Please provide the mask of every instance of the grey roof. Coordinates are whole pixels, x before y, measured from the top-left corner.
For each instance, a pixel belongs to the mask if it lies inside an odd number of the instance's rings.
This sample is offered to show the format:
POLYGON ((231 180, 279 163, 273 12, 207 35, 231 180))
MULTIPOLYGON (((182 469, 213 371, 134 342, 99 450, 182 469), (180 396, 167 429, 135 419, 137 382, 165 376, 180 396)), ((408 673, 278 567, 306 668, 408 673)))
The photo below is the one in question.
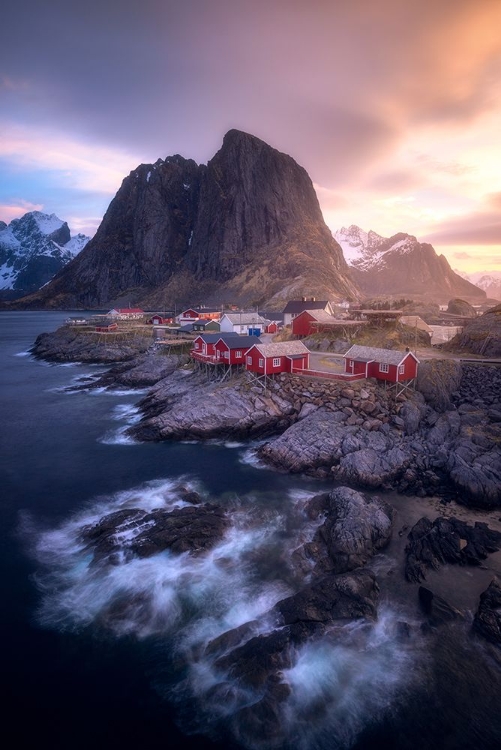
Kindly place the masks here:
POLYGON ((217 333, 202 333, 196 338, 201 338, 206 343, 216 343, 220 339, 226 340, 227 337, 232 338, 236 338, 240 339, 241 338, 238 333, 233 332, 223 333, 215 332, 217 333))
POLYGON ((270 311, 270 312, 266 311, 262 311, 262 315, 268 320, 274 322, 278 322, 276 323, 282 322, 283 324, 283 316, 284 318, 283 312, 270 311))
POLYGON ((366 362, 374 361, 386 364, 398 365, 405 359, 407 355, 411 353, 414 358, 417 359, 411 352, 403 352, 399 350, 389 350, 380 348, 363 346, 361 345, 354 345, 345 353, 344 357, 366 362))
POLYGON ((309 354, 309 351, 305 345, 300 341, 288 341, 286 342, 279 342, 267 344, 260 344, 256 347, 261 354, 266 358, 271 357, 287 356, 309 354))
POLYGON ((283 311, 283 313, 299 313, 305 310, 316 310, 325 309, 328 304, 328 301, 316 301, 308 300, 304 301, 300 300, 293 300, 289 301, 283 311))
POLYGON ((261 342, 260 338, 256 336, 242 335, 231 335, 227 338, 224 337, 229 335, 228 334, 224 334, 219 336, 219 338, 223 338, 224 342, 228 347, 230 349, 241 349, 245 350, 248 349, 255 344, 261 342))
POLYGON ((224 315, 229 319, 232 324, 252 325, 253 324, 263 324, 266 322, 258 313, 254 312, 247 313, 243 312, 235 312, 233 313, 225 313, 224 315))

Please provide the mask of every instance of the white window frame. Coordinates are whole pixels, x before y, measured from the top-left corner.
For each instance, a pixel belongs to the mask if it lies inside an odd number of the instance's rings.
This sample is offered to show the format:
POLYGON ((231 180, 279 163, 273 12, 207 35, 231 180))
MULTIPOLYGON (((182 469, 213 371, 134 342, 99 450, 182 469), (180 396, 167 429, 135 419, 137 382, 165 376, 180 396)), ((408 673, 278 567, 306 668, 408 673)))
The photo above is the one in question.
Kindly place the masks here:
POLYGON ((380 363, 379 366, 379 372, 388 374, 389 372, 389 364, 387 363, 380 363))
POLYGON ((281 358, 279 357, 275 357, 277 358, 273 358, 272 366, 275 367, 279 367, 281 364, 281 358))
POLYGON ((252 363, 252 356, 247 356, 246 359, 248 365, 251 365, 252 363))
POLYGON ((258 362, 258 366, 260 367, 264 367, 264 360, 263 358, 259 358, 258 362))
POLYGON ((242 356, 242 352, 241 350, 237 350, 236 352, 235 350, 235 358, 241 358, 242 356))
POLYGON ((405 366, 404 364, 400 364, 398 370, 398 374, 400 375, 405 374, 405 366))
POLYGON ((223 356, 224 356, 225 359, 229 359, 230 355, 229 351, 227 351, 229 350, 225 351, 223 356))

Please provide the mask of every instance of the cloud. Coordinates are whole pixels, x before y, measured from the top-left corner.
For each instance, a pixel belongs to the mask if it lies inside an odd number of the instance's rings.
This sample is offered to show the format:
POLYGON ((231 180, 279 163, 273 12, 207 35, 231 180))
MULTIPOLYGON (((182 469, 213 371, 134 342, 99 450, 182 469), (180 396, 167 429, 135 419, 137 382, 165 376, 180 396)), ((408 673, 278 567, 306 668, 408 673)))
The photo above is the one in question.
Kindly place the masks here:
POLYGON ((11 204, 0 204, 0 215, 6 223, 10 223, 13 219, 18 218, 28 212, 35 211, 41 211, 43 208, 43 204, 34 204, 24 200, 20 200, 11 204))
POLYGON ((498 212, 479 212, 445 221, 437 225, 433 232, 422 238, 425 242, 440 243, 451 245, 501 245, 501 218, 498 212))
POLYGON ((0 157, 13 169, 27 173, 31 170, 55 172, 59 172, 59 179, 69 188, 96 192, 115 193, 127 173, 137 166, 139 159, 112 148, 79 142, 53 129, 48 130, 2 121, 0 125, 3 135, 0 145, 0 157))

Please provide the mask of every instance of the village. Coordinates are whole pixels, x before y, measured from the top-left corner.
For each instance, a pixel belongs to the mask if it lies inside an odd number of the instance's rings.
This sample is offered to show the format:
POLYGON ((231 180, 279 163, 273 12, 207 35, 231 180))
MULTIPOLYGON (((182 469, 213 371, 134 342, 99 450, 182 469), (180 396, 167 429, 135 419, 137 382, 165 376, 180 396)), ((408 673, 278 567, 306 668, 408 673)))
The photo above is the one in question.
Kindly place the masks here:
POLYGON ((392 327, 402 318, 405 325, 419 328, 421 337, 427 325, 415 315, 410 321, 400 310, 350 308, 348 303, 336 306, 327 301, 305 298, 288 302, 281 313, 262 313, 235 309, 225 310, 200 306, 182 310, 177 316, 174 311, 150 314, 139 308, 114 308, 104 315, 74 318, 66 320, 68 326, 80 328, 97 337, 106 345, 114 339, 127 339, 141 332, 152 337, 151 349, 167 353, 188 353, 194 368, 210 379, 224 381, 243 371, 248 373, 252 381, 266 389, 269 380, 284 373, 293 375, 349 382, 371 378, 381 381, 385 388, 394 388, 397 394, 415 385, 420 358, 408 346, 398 349, 356 344, 348 345, 344 352, 322 358, 304 344, 304 340, 319 334, 337 334, 340 340, 352 341, 365 326, 392 327))

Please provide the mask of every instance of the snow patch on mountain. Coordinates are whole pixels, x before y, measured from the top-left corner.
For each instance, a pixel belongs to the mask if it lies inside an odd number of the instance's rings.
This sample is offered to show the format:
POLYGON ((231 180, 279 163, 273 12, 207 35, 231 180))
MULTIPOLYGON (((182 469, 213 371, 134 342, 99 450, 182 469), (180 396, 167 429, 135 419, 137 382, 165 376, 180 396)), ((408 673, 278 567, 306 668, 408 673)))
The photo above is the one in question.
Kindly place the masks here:
POLYGON ((48 214, 38 211, 34 211, 14 220, 7 226, 3 221, 0 225, 0 291, 10 290, 25 294, 35 291, 49 281, 56 273, 82 250, 90 239, 81 233, 71 237, 68 225, 54 214, 48 214))
POLYGON ((485 270, 467 274, 463 272, 457 271, 460 275, 486 292, 487 297, 492 299, 501 300, 501 271, 493 270, 486 271, 485 270))
POLYGON ((347 228, 343 227, 335 233, 334 237, 341 247, 346 261, 349 265, 364 271, 368 271, 384 262, 385 256, 396 251, 401 255, 412 252, 417 242, 416 238, 410 235, 398 234, 390 238, 385 238, 373 231, 366 232, 354 224, 347 228))

